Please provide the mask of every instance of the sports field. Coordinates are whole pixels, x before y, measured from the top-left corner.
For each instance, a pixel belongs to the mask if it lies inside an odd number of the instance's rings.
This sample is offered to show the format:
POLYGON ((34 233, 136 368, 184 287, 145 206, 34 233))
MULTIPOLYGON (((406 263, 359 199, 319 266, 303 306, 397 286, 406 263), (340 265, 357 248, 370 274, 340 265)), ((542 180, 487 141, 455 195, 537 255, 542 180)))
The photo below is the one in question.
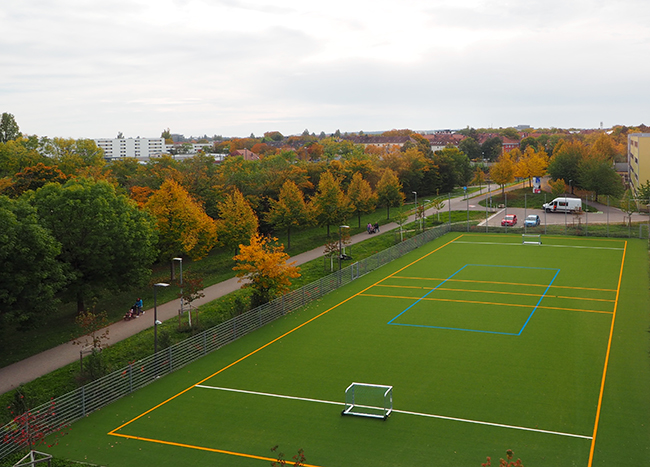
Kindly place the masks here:
POLYGON ((53 454, 102 465, 137 466, 223 465, 249 467, 271 465, 276 444, 288 460, 303 448, 309 465, 323 467, 432 465, 479 466, 487 456, 499 459, 511 448, 526 466, 644 465, 650 452, 650 373, 648 355, 648 242, 544 236, 542 245, 522 245, 520 237, 451 233, 365 276, 309 306, 255 332, 74 424, 58 446, 47 450, 53 454), (345 390, 353 381, 393 386, 393 414, 386 420, 341 415, 345 390))

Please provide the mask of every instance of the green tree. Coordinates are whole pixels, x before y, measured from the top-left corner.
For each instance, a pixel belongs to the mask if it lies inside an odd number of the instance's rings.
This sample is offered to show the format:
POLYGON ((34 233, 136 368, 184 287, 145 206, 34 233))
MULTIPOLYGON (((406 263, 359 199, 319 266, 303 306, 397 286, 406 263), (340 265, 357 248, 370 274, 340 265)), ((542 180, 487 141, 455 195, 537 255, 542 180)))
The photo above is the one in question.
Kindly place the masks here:
POLYGON ((0 143, 5 143, 12 140, 18 139, 21 135, 18 125, 13 115, 9 113, 2 113, 2 116, 0 118, 0 143))
POLYGON ((482 159, 482 152, 481 147, 475 139, 468 136, 459 143, 458 148, 464 153, 472 160, 477 159, 482 159))
POLYGON ((55 295, 64 284, 65 278, 62 265, 56 258, 61 253, 61 246, 54 238, 49 231, 39 224, 36 210, 23 199, 12 200, 5 196, 0 196, 0 262, 0 323, 4 324, 15 323, 22 329, 38 322, 37 318, 43 314, 55 310, 57 302, 55 295))
POLYGON ((270 208, 266 215, 266 219, 275 229, 287 229, 287 249, 290 249, 291 229, 303 227, 309 224, 311 220, 311 213, 309 207, 305 202, 303 193, 293 181, 287 180, 281 188, 278 200, 270 200, 270 208))
POLYGON ((374 211, 377 203, 377 196, 374 194, 370 185, 363 177, 361 173, 357 172, 353 176, 347 192, 349 198, 358 217, 358 226, 361 227, 361 215, 365 213, 369 213, 374 211))
POLYGON ((32 194, 29 199, 36 208, 42 223, 61 244, 61 252, 58 258, 67 267, 69 283, 66 288, 68 298, 76 300, 78 312, 84 311, 86 300, 100 296, 101 292, 127 290, 139 285, 144 285, 150 276, 150 267, 155 258, 155 234, 152 219, 138 208, 127 196, 117 194, 113 185, 105 181, 94 181, 86 179, 70 180, 65 185, 49 184, 32 194))
POLYGON ((595 157, 586 157, 580 162, 579 167, 578 183, 583 189, 594 192, 597 200, 599 195, 607 195, 618 196, 622 194, 624 189, 621 178, 616 172, 611 160, 595 157))
POLYGON ((345 221, 352 212, 353 208, 352 205, 342 189, 339 181, 338 181, 329 170, 322 174, 319 182, 317 191, 312 200, 313 211, 318 225, 327 227, 327 236, 330 237, 330 226, 340 224, 345 221))
POLYGON ((501 137, 497 136, 486 139, 481 146, 481 150, 484 157, 490 161, 496 161, 503 151, 502 148, 503 143, 501 137))
POLYGON ((258 231, 258 219, 250 205, 239 190, 235 189, 231 194, 226 196, 224 200, 217 207, 220 217, 216 222, 217 226, 217 234, 220 244, 236 253, 238 248, 242 244, 246 245, 250 242, 250 238, 258 231))
POLYGON ((376 189, 378 200, 378 204, 387 208, 387 219, 390 219, 390 207, 399 207, 403 205, 405 197, 401 190, 401 185, 394 171, 390 169, 385 169, 379 182, 376 189))
POLYGON ((51 159, 40 153, 37 146, 33 145, 32 139, 26 139, 22 137, 16 140, 12 140, 5 143, 0 143, 0 176, 8 176, 13 177, 14 175, 27 167, 34 166, 41 162, 47 165, 52 165, 51 159))
POLYGON ((549 162, 547 172, 553 180, 562 179, 569 181, 572 187, 578 184, 580 171, 579 167, 582 160, 587 156, 588 149, 581 141, 574 141, 568 142, 562 139, 555 147, 553 154, 549 162))

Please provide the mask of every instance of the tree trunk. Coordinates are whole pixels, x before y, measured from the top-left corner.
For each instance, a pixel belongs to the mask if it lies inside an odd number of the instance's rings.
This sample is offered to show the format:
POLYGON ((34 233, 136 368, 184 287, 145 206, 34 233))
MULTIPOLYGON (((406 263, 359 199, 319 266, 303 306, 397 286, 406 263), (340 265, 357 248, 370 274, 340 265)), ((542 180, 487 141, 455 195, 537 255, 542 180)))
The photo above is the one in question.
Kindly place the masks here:
POLYGON ((290 235, 291 227, 288 227, 287 232, 288 241, 287 242, 287 250, 291 249, 290 248, 290 235))
POLYGON ((174 262, 172 259, 170 262, 170 280, 172 283, 175 279, 175 271, 174 262))
POLYGON ((361 213, 362 212, 358 211, 358 226, 360 229, 361 225, 361 213))

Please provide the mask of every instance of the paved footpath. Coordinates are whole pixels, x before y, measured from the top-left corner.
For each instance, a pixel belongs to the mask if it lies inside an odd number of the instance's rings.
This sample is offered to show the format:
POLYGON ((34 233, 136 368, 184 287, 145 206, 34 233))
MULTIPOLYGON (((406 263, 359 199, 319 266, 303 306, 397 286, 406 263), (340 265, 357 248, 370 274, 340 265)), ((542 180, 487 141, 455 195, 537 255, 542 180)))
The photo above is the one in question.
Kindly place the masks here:
MULTIPOLYGON (((10 391, 19 385, 33 380, 79 359, 80 347, 68 342, 21 361, 0 369, 0 394, 10 391)), ((153 309, 148 309, 140 318, 129 321, 119 321, 109 326, 109 345, 120 341, 138 333, 154 325, 154 314, 153 309)), ((203 289, 204 297, 193 302, 196 307, 217 299, 240 288, 241 284, 238 278, 233 278, 203 289)), ((180 299, 157 305, 158 320, 162 321, 177 318, 180 307, 180 299)), ((464 197, 451 198, 451 210, 464 210, 469 205, 469 210, 485 210, 477 203, 487 195, 484 191, 483 194, 470 199, 469 203, 464 197)), ((290 261, 294 261, 299 265, 323 256, 323 245, 315 249, 291 257, 290 261)), ((355 244, 368 239, 368 234, 364 232, 351 237, 351 244, 355 244)), ((399 227, 395 222, 380 226, 382 232, 393 230, 399 227)), ((429 210, 424 214, 428 216, 434 215, 434 210, 429 210)), ((507 190, 521 188, 519 184, 507 188, 507 190)), ((501 189, 496 189, 491 192, 496 195, 501 189)), ((408 222, 414 221, 414 216, 410 216, 408 222)), ((447 204, 441 212, 448 210, 447 204)))

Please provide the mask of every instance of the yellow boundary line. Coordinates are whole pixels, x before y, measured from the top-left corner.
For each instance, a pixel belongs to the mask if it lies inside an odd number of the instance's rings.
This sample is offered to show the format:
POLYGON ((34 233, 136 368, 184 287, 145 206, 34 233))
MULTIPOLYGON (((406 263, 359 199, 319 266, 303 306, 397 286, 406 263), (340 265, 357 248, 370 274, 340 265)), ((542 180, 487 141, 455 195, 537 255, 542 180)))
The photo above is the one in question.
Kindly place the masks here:
MULTIPOLYGON (((447 299, 426 297, 418 300, 427 301, 437 301, 459 303, 465 303, 487 305, 533 308, 535 305, 516 304, 493 302, 474 301, 470 300, 447 299)), ((583 312, 608 314, 612 314, 614 312, 595 310, 565 308, 561 307, 539 306, 536 309, 546 309, 583 312)), ((382 298, 391 298, 413 300, 417 300, 417 297, 383 295, 377 294, 367 294, 363 293, 359 296, 382 298)))
MULTIPOLYGON (((173 446, 218 453, 265 461, 272 462, 277 462, 277 459, 253 455, 242 453, 238 453, 229 451, 206 447, 173 442, 141 437, 111 433, 115 436, 143 441, 153 442, 155 443, 173 446)), ((320 466, 309 464, 300 464, 306 467, 318 467, 320 466)))
MULTIPOLYGON (((508 282, 490 281, 471 280, 435 278, 401 276, 392 276, 397 279, 424 280, 453 282, 474 283, 505 285, 525 286, 536 287, 549 287, 549 284, 539 284, 517 283, 508 282)), ((614 292, 618 291, 615 289, 603 289, 599 288, 577 287, 570 286, 550 285, 550 288, 558 288, 580 290, 614 292)))
POLYGON ((605 386, 606 378, 613 335, 616 317, 618 303, 626 253, 628 241, 625 242, 619 275, 618 284, 616 294, 616 300, 613 313, 604 366, 595 420, 591 446, 590 449, 588 467, 592 467, 599 422, 605 386))
MULTIPOLYGON (((396 271, 328 309, 260 347, 235 361, 189 387, 114 429, 106 434, 130 439, 134 439, 163 444, 192 448, 193 446, 177 443, 122 434, 116 433, 119 430, 153 411, 208 380, 260 351, 336 308, 354 298, 360 295, 367 290, 436 252, 464 236, 462 234, 443 245, 435 249, 396 271)), ((200 447, 193 448, 222 453, 235 456, 273 461, 275 459, 268 459, 247 454, 200 447)))

